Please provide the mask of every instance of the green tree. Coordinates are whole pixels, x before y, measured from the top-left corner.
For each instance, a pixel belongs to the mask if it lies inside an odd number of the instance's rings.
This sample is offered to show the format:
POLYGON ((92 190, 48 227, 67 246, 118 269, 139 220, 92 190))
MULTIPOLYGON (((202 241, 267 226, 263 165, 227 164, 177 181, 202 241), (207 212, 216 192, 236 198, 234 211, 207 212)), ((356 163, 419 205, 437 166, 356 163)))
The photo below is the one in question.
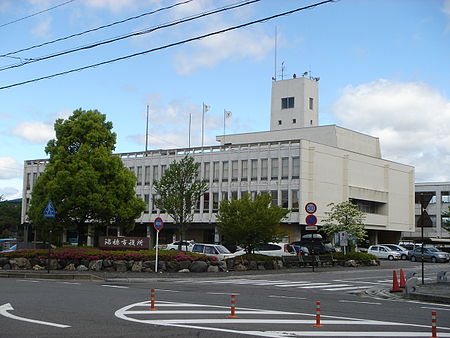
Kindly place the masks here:
POLYGON ((336 204, 334 203, 330 203, 331 209, 329 212, 325 212, 327 218, 323 220, 323 226, 321 230, 331 237, 335 234, 342 231, 346 231, 353 244, 356 245, 367 237, 367 233, 364 229, 364 224, 365 216, 358 208, 356 205, 348 201, 336 204))
POLYGON ((56 138, 49 141, 45 150, 50 157, 44 172, 40 175, 33 188, 29 216, 30 221, 39 229, 44 236, 51 230, 59 235, 64 229, 77 229, 79 236, 79 245, 84 244, 86 239, 88 224, 95 229, 109 225, 117 225, 126 231, 133 229, 135 224, 135 220, 145 209, 145 204, 142 199, 136 197, 134 189, 136 181, 134 174, 124 166, 119 156, 111 154, 115 148, 116 134, 112 132, 113 126, 111 122, 106 122, 106 116, 95 110, 85 111, 80 109, 75 111, 67 120, 59 119, 54 123, 56 138), (48 201, 52 200, 57 213, 55 219, 43 219, 43 211, 48 201))
POLYGON ((443 228, 450 232, 450 205, 449 207, 449 211, 446 212, 442 214, 442 216, 447 218, 447 220, 442 222, 442 226, 445 227, 443 228))
POLYGON ((267 194, 260 194, 253 200, 247 195, 238 200, 224 200, 220 203, 219 210, 217 215, 218 229, 221 235, 229 242, 243 247, 247 253, 251 253, 257 245, 270 242, 278 242, 286 234, 280 230, 280 221, 291 211, 282 208, 276 205, 271 206, 271 196, 267 194))
POLYGON ((0 195, 0 238, 16 237, 19 225, 21 224, 21 201, 3 201, 0 195))
POLYGON ((186 231, 192 222, 194 213, 194 208, 202 195, 208 190, 208 184, 204 181, 196 181, 196 178, 200 164, 195 162, 193 157, 186 156, 178 162, 174 161, 164 173, 161 178, 153 183, 155 190, 158 195, 154 202, 157 208, 161 210, 165 210, 179 227, 180 233, 180 240, 184 240, 186 231))

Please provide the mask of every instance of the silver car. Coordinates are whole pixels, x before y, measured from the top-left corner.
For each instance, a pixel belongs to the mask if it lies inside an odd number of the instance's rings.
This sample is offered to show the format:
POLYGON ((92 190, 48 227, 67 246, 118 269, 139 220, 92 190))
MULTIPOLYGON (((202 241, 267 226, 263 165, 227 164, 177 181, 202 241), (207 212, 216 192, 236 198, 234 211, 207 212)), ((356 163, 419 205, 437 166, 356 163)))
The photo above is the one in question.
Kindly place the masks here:
POLYGON ((399 252, 391 250, 389 247, 382 245, 373 245, 368 248, 368 249, 367 253, 370 254, 374 255, 381 259, 389 259, 387 260, 401 259, 401 255, 399 252))

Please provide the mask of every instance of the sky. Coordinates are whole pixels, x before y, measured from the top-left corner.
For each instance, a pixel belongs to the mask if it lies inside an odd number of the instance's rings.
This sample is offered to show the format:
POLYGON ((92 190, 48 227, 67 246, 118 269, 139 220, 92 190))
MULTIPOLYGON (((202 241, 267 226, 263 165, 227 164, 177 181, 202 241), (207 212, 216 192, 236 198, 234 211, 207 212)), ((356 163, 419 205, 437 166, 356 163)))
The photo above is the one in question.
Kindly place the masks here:
POLYGON ((224 109, 233 113, 226 123, 226 134, 270 130, 271 78, 285 79, 306 72, 319 78, 319 125, 334 124, 380 138, 382 158, 415 166, 416 182, 450 181, 450 0, 341 0, 223 33, 162 49, 160 47, 317 3, 311 0, 263 0, 215 14, 196 16, 243 2, 224 0, 142 0, 0 0, 0 194, 5 199, 21 198, 23 186, 23 165, 25 160, 47 158, 45 147, 48 141, 55 137, 53 127, 56 119, 69 117, 75 109, 98 109, 113 124, 117 139, 115 152, 135 152, 145 150, 146 110, 149 105, 149 149, 188 147, 189 141, 189 116, 191 116, 191 146, 201 146, 201 120, 203 103, 212 107, 205 115, 204 145, 216 145, 215 135, 222 135, 224 109), (10 87, 15 84, 139 53, 149 52, 122 60, 50 78, 10 87), (147 30, 152 31, 72 53, 71 50, 147 30), (137 16, 141 17, 100 29, 96 28, 137 16), (178 22, 191 17, 189 22, 178 22))

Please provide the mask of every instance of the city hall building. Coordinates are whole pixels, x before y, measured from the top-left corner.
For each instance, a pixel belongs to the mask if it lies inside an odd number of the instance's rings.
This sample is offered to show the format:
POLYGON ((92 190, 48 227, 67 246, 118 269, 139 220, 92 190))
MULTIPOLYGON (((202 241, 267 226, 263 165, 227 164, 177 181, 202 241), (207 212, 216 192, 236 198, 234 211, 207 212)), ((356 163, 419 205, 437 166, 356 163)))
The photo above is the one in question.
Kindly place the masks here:
MULTIPOLYGON (((282 222, 280 227, 289 234, 284 240, 288 242, 300 239, 305 232, 306 204, 312 202, 318 207, 316 213, 319 229, 330 208, 329 204, 351 200, 366 214, 365 227, 369 234, 370 243, 399 242, 402 232, 415 232, 414 206, 414 167, 382 159, 379 139, 371 136, 334 125, 318 126, 318 78, 295 77, 287 80, 273 81, 272 88, 270 131, 217 136, 218 145, 171 149, 162 149, 118 154, 124 163, 137 177, 136 194, 146 202, 148 208, 136 221, 135 230, 129 236, 148 236, 154 241, 153 222, 157 216, 163 218, 165 227, 160 233, 160 242, 170 242, 178 235, 177 228, 169 216, 154 207, 155 192, 153 188, 153 181, 158 180, 173 161, 178 161, 187 155, 192 156, 200 165, 199 178, 209 182, 209 190, 201 198, 194 211, 194 219, 186 238, 201 242, 217 242, 221 240, 216 225, 216 216, 220 202, 225 199, 238 199, 247 194, 254 196, 261 193, 270 193, 273 203, 292 210, 282 222)), ((24 175, 22 223, 26 222, 33 182, 45 168, 46 160, 25 160, 24 175)), ((109 228, 108 235, 121 234, 119 229, 109 228)))

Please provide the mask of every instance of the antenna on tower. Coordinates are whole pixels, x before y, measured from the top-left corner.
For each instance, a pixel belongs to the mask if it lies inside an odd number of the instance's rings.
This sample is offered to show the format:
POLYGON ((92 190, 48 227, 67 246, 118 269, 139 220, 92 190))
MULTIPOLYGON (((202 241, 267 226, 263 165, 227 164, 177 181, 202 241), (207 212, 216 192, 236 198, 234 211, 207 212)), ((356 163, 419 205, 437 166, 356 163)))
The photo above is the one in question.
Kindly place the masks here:
POLYGON ((148 130, 149 114, 149 105, 147 105, 146 123, 146 129, 145 146, 145 156, 147 156, 148 144, 148 130))
POLYGON ((278 80, 277 79, 277 26, 275 26, 275 30, 274 45, 274 77, 271 79, 274 81, 278 80))
POLYGON ((281 65, 281 79, 284 80, 284 70, 285 72, 284 60, 281 65))

